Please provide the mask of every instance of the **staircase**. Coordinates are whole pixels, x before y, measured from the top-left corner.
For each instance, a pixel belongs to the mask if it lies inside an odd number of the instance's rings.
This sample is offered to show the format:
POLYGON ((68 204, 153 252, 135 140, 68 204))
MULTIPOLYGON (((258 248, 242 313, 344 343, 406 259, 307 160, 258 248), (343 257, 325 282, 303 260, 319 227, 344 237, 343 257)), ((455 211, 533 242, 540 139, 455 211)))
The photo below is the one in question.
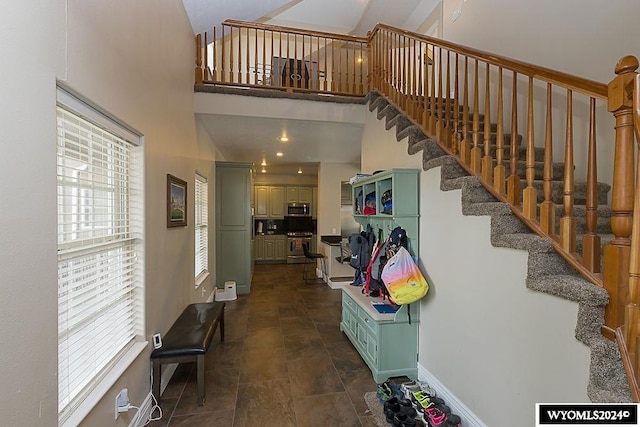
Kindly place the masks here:
MULTIPOLYGON (((407 140, 407 152, 412 155, 422 152, 424 170, 441 167, 441 191, 461 190, 463 215, 489 215, 491 219, 491 244, 495 246, 528 251, 527 288, 550 294, 578 303, 579 308, 574 337, 590 348, 591 356, 589 383, 587 392, 590 399, 595 402, 631 402, 631 397, 627 380, 617 345, 601 335, 601 328, 604 323, 604 310, 610 298, 606 291, 585 279, 557 253, 549 242, 533 232, 513 214, 509 204, 497 201, 482 185, 478 177, 469 175, 454 156, 448 155, 409 118, 377 91, 372 91, 367 96, 369 110, 376 113, 379 120, 384 120, 387 131, 395 128, 397 141, 407 140)), ((553 198, 556 203, 562 203, 562 176, 563 164, 554 165, 553 198)), ((600 233, 610 233, 609 217, 612 213, 606 205, 599 208, 600 219, 597 226, 600 233)), ((535 187, 542 193, 542 149, 536 149, 536 178, 535 187)), ((575 187, 575 210, 584 210, 585 185, 577 183, 575 187)), ((606 184, 598 184, 598 202, 605 205, 610 186, 606 184)), ((519 148, 518 174, 524 179, 524 149, 519 148)), ((505 163, 509 162, 510 136, 505 136, 505 163)), ((584 234, 584 221, 578 224, 578 234, 584 234)), ((560 218, 562 206, 557 206, 556 218, 560 218)), ((603 237, 603 246, 611 239, 603 237)))

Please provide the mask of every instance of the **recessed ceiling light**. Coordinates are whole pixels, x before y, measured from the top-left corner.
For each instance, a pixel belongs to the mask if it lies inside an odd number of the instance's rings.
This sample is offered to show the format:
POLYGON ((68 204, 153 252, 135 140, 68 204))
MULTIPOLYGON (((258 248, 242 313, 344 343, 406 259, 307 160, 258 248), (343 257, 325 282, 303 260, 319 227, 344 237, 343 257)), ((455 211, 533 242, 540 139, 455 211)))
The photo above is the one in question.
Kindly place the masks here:
POLYGON ((263 159, 261 165, 262 166, 266 166, 267 165, 266 160, 263 159))
POLYGON ((282 157, 283 156, 283 152, 278 152, 275 154, 279 157, 282 157))
POLYGON ((357 59, 357 63, 361 63, 363 62, 363 58, 362 57, 358 57, 357 59))
POLYGON ((283 135, 280 139, 281 142, 286 142, 290 139, 288 137, 284 136, 283 135))
POLYGON ((264 173, 266 173, 266 169, 264 168, 262 168, 261 172, 264 173))
POLYGON ((302 174, 302 171, 300 167, 297 172, 298 174, 302 174))

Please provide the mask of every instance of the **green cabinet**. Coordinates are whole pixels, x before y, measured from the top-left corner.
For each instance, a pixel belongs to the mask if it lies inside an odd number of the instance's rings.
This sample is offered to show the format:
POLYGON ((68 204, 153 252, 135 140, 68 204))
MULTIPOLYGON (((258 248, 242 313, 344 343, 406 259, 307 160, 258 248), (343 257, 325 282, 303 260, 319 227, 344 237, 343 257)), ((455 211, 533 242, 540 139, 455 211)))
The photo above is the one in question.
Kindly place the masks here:
POLYGON ((284 187, 280 186, 270 186, 269 189, 269 212, 270 218, 283 218, 285 210, 284 197, 285 191, 284 187))
POLYGON ((286 203, 302 203, 311 204, 312 200, 313 192, 312 187, 308 186, 286 186, 286 203))
POLYGON ((380 383, 393 376, 400 376, 405 375, 413 379, 417 378, 418 327, 419 319, 419 304, 403 305, 396 314, 381 314, 373 307, 372 302, 382 302, 381 298, 368 297, 361 293, 360 287, 349 287, 342 288, 342 317, 340 325, 341 331, 345 333, 371 370, 375 382, 380 383))
POLYGON ((251 173, 252 167, 251 163, 216 162, 216 240, 219 248, 216 252, 216 284, 218 288, 223 288, 226 281, 235 281, 237 294, 246 294, 250 292, 252 264, 251 254, 251 237, 253 224, 251 222, 251 173))
POLYGON ((366 178, 355 181, 352 185, 353 195, 352 199, 354 219, 364 227, 369 224, 373 227, 374 231, 379 229, 383 230, 383 237, 387 237, 390 230, 400 225, 407 233, 409 249, 412 255, 418 257, 419 217, 419 169, 391 169, 366 178))
POLYGON ((285 205, 284 201, 285 187, 281 186, 268 186, 256 185, 254 189, 255 218, 283 218, 285 205))
POLYGON ((260 235, 256 235, 254 241, 255 249, 255 259, 256 261, 265 259, 265 236, 260 235))
POLYGON ((285 250, 286 246, 286 235, 257 235, 254 240, 255 248, 255 261, 286 261, 286 254, 285 250))

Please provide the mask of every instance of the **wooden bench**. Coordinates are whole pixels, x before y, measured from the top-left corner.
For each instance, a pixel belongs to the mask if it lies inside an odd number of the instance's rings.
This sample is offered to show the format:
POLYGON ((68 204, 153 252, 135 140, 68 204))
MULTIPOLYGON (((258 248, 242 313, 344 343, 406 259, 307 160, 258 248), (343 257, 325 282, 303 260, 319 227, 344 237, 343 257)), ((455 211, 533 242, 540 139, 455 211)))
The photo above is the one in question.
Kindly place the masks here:
POLYGON ((197 402, 201 407, 204 403, 204 374, 205 370, 204 361, 209 346, 219 324, 221 341, 224 341, 224 302, 214 302, 210 303, 197 303, 189 305, 177 319, 162 339, 162 346, 151 353, 151 358, 153 362, 153 393, 160 400, 161 364, 192 362, 197 362, 197 372, 198 394, 197 402))

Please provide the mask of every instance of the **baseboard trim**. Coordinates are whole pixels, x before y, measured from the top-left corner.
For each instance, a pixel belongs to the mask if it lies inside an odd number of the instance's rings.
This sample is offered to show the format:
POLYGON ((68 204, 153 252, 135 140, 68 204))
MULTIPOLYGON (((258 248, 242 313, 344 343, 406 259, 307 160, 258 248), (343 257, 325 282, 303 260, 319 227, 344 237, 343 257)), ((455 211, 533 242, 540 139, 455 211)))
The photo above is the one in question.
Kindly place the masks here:
POLYGON ((160 396, 162 394, 169 383, 178 366, 178 363, 174 363, 170 364, 163 365, 161 377, 160 392, 160 396))
POLYGON ((445 400, 446 404, 451 408, 452 412, 460 416, 462 427, 487 427, 474 413, 434 376, 425 368, 422 365, 418 364, 418 379, 426 382, 435 390, 437 395, 445 400))

